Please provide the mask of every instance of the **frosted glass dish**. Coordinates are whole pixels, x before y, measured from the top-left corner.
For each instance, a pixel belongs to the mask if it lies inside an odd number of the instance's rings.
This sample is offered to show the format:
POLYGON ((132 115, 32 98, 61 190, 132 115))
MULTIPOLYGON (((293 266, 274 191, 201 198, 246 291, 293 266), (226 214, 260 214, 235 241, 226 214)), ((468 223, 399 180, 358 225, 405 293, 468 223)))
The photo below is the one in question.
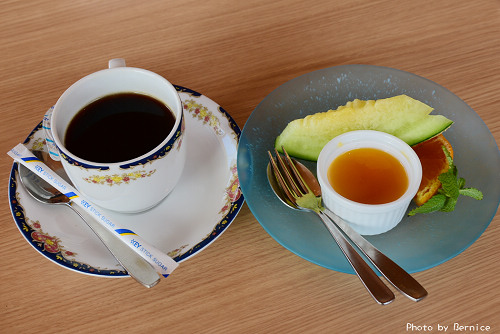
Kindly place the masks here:
MULTIPOLYGON (((406 94, 433 107, 435 114, 441 114, 456 122, 444 133, 456 152, 455 161, 460 175, 466 179, 466 186, 473 186, 483 191, 484 199, 480 201, 465 197, 460 198, 456 210, 449 213, 441 212, 404 218, 395 228, 383 234, 365 237, 373 244, 409 272, 418 272, 438 265, 458 255, 478 239, 490 223, 498 208, 500 197, 500 154, 494 138, 480 117, 461 99, 445 88, 425 78, 400 70, 370 65, 344 65, 324 69, 305 74, 285 83, 273 91, 256 107, 243 128, 238 150, 238 174, 243 194, 250 209, 264 229, 279 243, 292 252, 311 262, 330 269, 347 273, 354 273, 327 231, 315 215, 291 210, 281 203, 271 190, 266 177, 267 151, 273 148, 275 138, 291 120, 311 114, 336 108, 353 99, 377 99, 406 94)), ((316 163, 304 162, 312 170, 316 171, 316 163)))

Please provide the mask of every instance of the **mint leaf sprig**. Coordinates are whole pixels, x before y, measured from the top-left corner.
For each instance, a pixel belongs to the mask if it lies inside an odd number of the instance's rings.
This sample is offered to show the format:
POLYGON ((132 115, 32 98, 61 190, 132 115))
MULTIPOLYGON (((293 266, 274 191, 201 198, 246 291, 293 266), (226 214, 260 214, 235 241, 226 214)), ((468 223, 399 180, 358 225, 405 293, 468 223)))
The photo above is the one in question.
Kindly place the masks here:
POLYGON ((449 152, 445 146, 441 146, 445 155, 449 166, 448 170, 440 175, 438 178, 442 185, 437 194, 436 194, 425 203, 409 212, 409 216, 412 216, 418 213, 428 213, 437 211, 450 212, 454 210, 459 196, 462 195, 471 197, 477 200, 482 200, 483 196, 482 192, 475 188, 464 188, 465 184, 465 179, 458 176, 458 171, 449 152))

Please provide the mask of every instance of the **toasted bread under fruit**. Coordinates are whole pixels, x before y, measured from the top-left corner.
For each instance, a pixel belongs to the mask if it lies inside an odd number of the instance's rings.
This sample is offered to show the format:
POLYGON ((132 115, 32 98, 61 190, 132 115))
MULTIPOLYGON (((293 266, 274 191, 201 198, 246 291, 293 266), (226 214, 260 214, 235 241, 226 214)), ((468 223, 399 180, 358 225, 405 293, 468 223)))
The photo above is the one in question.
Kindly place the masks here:
POLYGON ((447 139, 441 134, 435 137, 414 146, 413 147, 421 162, 422 166, 422 180, 416 196, 414 198, 415 203, 419 206, 427 202, 430 198, 436 194, 440 187, 441 183, 438 178, 440 174, 447 171, 449 167, 446 157, 441 146, 445 146, 453 159, 453 150, 451 145, 447 139))

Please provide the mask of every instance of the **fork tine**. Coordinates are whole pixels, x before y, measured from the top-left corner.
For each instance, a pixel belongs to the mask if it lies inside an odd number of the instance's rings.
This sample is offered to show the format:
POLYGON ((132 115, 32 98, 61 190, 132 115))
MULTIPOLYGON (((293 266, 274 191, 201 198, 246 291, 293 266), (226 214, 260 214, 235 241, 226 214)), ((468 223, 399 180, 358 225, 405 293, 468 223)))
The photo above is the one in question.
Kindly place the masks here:
POLYGON ((273 157, 270 151, 268 151, 269 158, 270 162, 275 178, 277 181, 280 187, 288 198, 292 203, 296 204, 295 196, 287 183, 285 179, 281 173, 275 159, 273 157))
POLYGON ((276 158, 278 164, 281 169, 282 170, 288 184, 292 189, 298 198, 299 197, 303 196, 305 193, 298 185, 293 175, 292 176, 291 168, 292 167, 288 166, 288 162, 284 162, 283 159, 276 149, 275 148, 276 158))
POLYGON ((304 193, 308 193, 313 192, 307 184, 300 173, 295 164, 289 155, 286 151, 284 147, 282 147, 283 152, 287 163, 292 171, 294 175, 296 180, 297 180, 299 185, 302 189, 304 193))

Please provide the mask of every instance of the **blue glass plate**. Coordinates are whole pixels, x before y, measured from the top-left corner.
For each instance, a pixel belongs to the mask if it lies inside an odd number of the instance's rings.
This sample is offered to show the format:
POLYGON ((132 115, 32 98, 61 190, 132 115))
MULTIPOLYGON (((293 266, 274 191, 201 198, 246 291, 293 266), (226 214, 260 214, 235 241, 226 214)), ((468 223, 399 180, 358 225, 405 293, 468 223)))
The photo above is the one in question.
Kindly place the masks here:
MULTIPOLYGON (((383 234, 366 237, 369 241, 409 272, 418 272, 438 265, 458 255, 478 239, 491 222, 498 208, 500 197, 500 156, 498 147, 490 131, 478 115, 462 100, 445 88, 429 80, 401 70, 369 65, 343 65, 315 71, 296 78, 282 85, 272 92, 258 105, 249 118, 241 134, 238 152, 238 173, 243 194, 250 209, 264 229, 278 242, 292 252, 311 262, 333 270, 354 274, 352 269, 326 229, 314 214, 294 211, 282 204, 272 191, 267 181, 266 168, 268 162, 267 151, 273 148, 275 138, 291 120, 338 107, 353 99, 378 99, 405 94, 426 103, 435 109, 434 113, 443 115, 456 122, 444 134, 455 150, 455 161, 460 175, 466 179, 466 186, 475 187, 483 191, 484 199, 480 202, 462 195, 454 212, 446 213, 441 212, 404 218, 397 227, 383 234)), ((314 171, 315 163, 305 162, 314 171)))

